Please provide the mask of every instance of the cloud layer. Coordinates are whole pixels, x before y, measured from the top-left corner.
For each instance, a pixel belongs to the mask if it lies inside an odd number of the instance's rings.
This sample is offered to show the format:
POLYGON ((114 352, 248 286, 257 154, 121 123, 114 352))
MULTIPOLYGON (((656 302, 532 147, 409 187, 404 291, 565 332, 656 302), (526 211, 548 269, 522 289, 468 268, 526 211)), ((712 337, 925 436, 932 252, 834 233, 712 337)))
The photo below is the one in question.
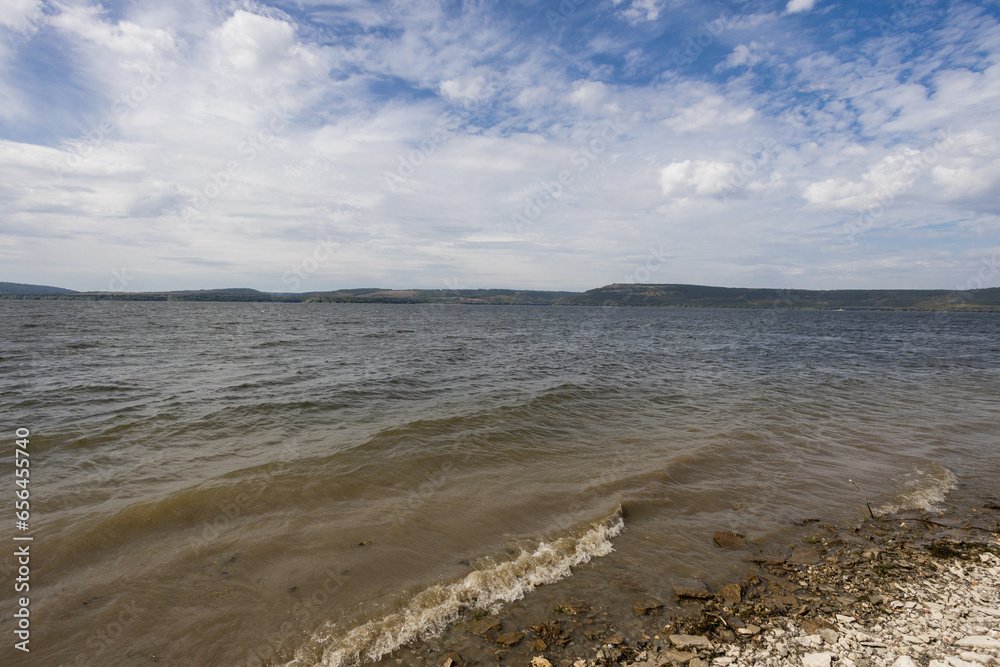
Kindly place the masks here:
POLYGON ((632 276, 654 246, 670 255, 650 281, 775 287, 955 287, 1000 251, 997 190, 1000 185, 1000 25, 995 4, 966 2, 874 7, 870 3, 750 2, 724 9, 662 0, 613 0, 503 3, 373 2, 311 3, 111 2, 16 0, 0 12, 0 251, 7 281, 53 284, 78 289, 158 289, 241 286, 280 291, 308 291, 357 286, 587 288, 632 276))

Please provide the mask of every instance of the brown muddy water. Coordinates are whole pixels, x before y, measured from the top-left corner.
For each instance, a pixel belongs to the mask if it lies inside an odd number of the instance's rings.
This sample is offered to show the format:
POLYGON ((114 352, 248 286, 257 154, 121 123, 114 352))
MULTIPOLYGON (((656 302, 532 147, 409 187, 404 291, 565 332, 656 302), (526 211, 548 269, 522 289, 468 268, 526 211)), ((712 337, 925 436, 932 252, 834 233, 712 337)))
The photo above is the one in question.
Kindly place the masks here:
POLYGON ((694 575, 721 584, 741 566, 710 540, 714 530, 735 530, 762 548, 784 543, 793 524, 806 516, 851 523, 868 514, 853 478, 877 507, 915 508, 1000 490, 1000 316, 957 314, 600 308, 0 301, 4 487, 9 510, 0 569, 0 665, 312 665, 392 664, 400 646, 485 610, 543 611, 568 598, 597 600, 626 616, 636 590, 669 600, 670 578, 694 575), (13 536, 31 534, 30 654, 14 650, 17 570, 13 536), (31 526, 26 534, 13 527, 15 432, 17 428, 30 429, 31 526))

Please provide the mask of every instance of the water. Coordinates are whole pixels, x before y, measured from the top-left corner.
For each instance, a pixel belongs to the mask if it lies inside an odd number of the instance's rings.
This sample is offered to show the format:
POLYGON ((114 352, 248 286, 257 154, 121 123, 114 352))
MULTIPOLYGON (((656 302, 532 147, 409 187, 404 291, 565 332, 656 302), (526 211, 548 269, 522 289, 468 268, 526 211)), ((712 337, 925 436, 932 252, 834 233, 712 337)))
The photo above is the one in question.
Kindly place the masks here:
MULTIPOLYGON (((13 433, 18 426, 31 429, 31 655, 0 645, 1 664, 341 665, 354 662, 394 664, 397 646, 485 608, 537 616, 568 599, 597 600, 625 620, 635 599, 650 595, 669 601, 671 576, 699 576, 717 586, 744 566, 710 540, 714 530, 735 530, 763 549, 783 546, 795 522, 807 517, 851 523, 868 514, 854 479, 878 508, 923 507, 1000 491, 1000 316, 976 314, 518 307, 0 301, 5 489, 13 496, 13 433)), ((14 557, 8 547, 0 568, 3 591, 0 636, 12 637, 14 557)))

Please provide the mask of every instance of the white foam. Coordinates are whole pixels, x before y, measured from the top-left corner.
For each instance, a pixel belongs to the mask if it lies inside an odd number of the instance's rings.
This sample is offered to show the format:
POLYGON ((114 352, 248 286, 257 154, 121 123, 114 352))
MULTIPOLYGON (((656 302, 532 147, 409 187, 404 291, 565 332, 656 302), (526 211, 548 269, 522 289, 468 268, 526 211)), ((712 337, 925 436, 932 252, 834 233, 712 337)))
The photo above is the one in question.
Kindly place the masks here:
POLYGON ((402 611, 371 621, 338 636, 329 629, 319 631, 312 639, 323 647, 320 659, 298 655, 285 667, 339 667, 379 658, 418 638, 436 634, 455 621, 464 611, 481 609, 496 613, 502 605, 520 599, 540 585, 553 583, 572 575, 571 568, 613 552, 611 540, 623 530, 624 524, 620 507, 612 517, 592 527, 579 537, 563 537, 548 543, 542 542, 531 552, 524 550, 513 560, 504 561, 473 572, 460 581, 447 585, 432 586, 415 596, 402 611))
POLYGON ((897 488, 893 499, 881 507, 879 513, 884 514, 907 510, 930 510, 945 499, 949 491, 957 488, 958 480, 954 473, 944 466, 931 462, 922 462, 904 475, 893 480, 897 488))

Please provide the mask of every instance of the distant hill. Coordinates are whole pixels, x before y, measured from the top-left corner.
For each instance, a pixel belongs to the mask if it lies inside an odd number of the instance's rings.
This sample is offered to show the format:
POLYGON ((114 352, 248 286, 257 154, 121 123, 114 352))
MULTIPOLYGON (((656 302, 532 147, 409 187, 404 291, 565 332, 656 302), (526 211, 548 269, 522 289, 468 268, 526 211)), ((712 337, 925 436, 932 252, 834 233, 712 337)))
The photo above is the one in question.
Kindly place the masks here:
POLYGON ((0 294, 40 295, 71 294, 75 291, 62 288, 39 285, 15 283, 4 282, 0 282, 0 294))
POLYGON ((0 299, 237 302, 279 302, 492 305, 576 306, 724 308, 776 308, 834 310, 1000 311, 1000 287, 959 292, 947 290, 786 290, 756 288, 733 288, 678 284, 614 284, 583 292, 495 289, 452 290, 360 288, 295 294, 263 292, 247 288, 235 288, 157 292, 76 292, 61 288, 0 282, 0 299))
POLYGON ((306 302, 367 303, 418 303, 484 305, 557 305, 566 299, 577 294, 573 292, 498 289, 454 290, 428 290, 422 289, 408 290, 362 289, 351 289, 332 292, 317 293, 311 296, 306 302))
POLYGON ((933 310, 1000 311, 1000 287, 959 292, 947 290, 785 290, 754 288, 732 288, 677 284, 650 285, 644 284, 613 284, 568 297, 559 305, 661 307, 741 308, 777 308, 842 310, 933 310))

